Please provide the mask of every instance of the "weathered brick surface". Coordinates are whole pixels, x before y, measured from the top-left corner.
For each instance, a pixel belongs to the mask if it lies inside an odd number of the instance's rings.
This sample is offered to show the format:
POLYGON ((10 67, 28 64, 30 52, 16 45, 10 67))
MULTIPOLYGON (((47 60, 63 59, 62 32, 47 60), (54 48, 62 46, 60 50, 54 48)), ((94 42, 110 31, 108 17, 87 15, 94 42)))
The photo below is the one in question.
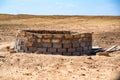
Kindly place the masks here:
POLYGON ((60 52, 52 52, 52 54, 57 55, 62 55, 64 53, 60 52))
POLYGON ((81 37, 82 38, 86 37, 84 32, 84 34, 83 34, 82 32, 81 37))
POLYGON ((62 48, 62 44, 60 43, 53 43, 53 48, 62 48))
POLYGON ((73 43, 79 43, 81 41, 78 39, 72 39, 71 42, 71 43, 75 44, 73 43))
POLYGON ((57 49, 55 48, 48 48, 48 52, 57 52, 57 49))
POLYGON ((52 37, 52 35, 51 34, 47 34, 42 36, 44 37, 42 38, 51 39, 52 37))
POLYGON ((77 39, 81 38, 81 35, 79 34, 75 34, 77 35, 73 35, 74 39, 77 38, 77 39))
POLYGON ((75 48, 80 46, 80 44, 78 43, 72 43, 72 47, 75 48))
POLYGON ((52 41, 49 39, 42 39, 42 42, 49 43, 52 41))
POLYGON ((37 41, 39 44, 42 40, 41 39, 37 39, 37 41))
POLYGON ((84 42, 82 42, 81 45, 83 47, 85 47, 86 43, 84 42))
POLYGON ((59 39, 52 39, 51 42, 54 43, 60 43, 62 41, 59 39))
POLYGON ((75 52, 77 50, 74 48, 68 48, 68 52, 75 52))
POLYGON ((58 48, 58 52, 67 52, 67 49, 63 48, 58 48))
POLYGON ((65 39, 72 39, 73 37, 73 35, 67 34, 65 34, 65 39))
POLYGON ((33 42, 27 42, 26 41, 25 46, 30 47, 33 45, 33 42))
POLYGON ((63 53, 63 55, 70 56, 72 56, 72 53, 68 52, 64 52, 66 53, 63 53))
POLYGON ((63 39, 62 42, 63 44, 70 43, 72 42, 69 40, 63 39))
POLYGON ((38 48, 32 47, 28 47, 28 51, 33 52, 35 52, 37 49, 38 48))
POLYGON ((24 36, 25 37, 26 36, 26 32, 21 32, 23 31, 19 32, 19 36, 24 36))
POLYGON ((81 49, 83 48, 80 47, 76 48, 77 53, 78 52, 81 52, 83 50, 81 49))
POLYGON ((47 48, 39 48, 36 50, 40 53, 46 53, 47 52, 47 48))
POLYGON ((44 38, 43 37, 43 35, 39 34, 36 36, 40 39, 44 38))
POLYGON ((72 44, 68 43, 64 43, 66 44, 63 44, 63 48, 72 48, 72 44))
POLYGON ((48 54, 48 53, 52 54, 69 55, 77 56, 85 54, 89 54, 92 48, 92 34, 90 33, 75 33, 77 32, 73 33, 72 31, 72 33, 68 31, 47 31, 43 30, 39 31, 38 29, 38 31, 30 30, 22 30, 24 31, 19 31, 16 37, 15 48, 16 51, 19 52, 27 52, 29 53, 39 51, 37 52, 48 54))
POLYGON ((64 34, 53 34, 53 38, 58 39, 62 39, 64 36, 64 34))
POLYGON ((51 48, 52 47, 52 43, 43 43, 41 44, 43 48, 51 48))
POLYGON ((75 56, 80 56, 81 55, 80 52, 73 52, 72 55, 75 56))

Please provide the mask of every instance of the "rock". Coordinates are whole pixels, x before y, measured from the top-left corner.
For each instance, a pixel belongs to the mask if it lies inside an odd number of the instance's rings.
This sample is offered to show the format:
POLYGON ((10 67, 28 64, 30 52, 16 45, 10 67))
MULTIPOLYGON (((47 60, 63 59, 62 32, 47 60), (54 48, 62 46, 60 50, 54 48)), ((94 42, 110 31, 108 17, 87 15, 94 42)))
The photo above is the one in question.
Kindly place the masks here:
POLYGON ((0 56, 0 58, 5 58, 5 56, 0 56))
POLYGON ((81 74, 81 76, 85 76, 85 74, 81 74))
POLYGON ((87 57, 87 59, 91 59, 92 61, 92 57, 87 57))
POLYGON ((11 53, 16 53, 16 51, 12 50, 8 51, 11 53))
POLYGON ((9 51, 10 50, 10 46, 8 46, 5 48, 9 51))

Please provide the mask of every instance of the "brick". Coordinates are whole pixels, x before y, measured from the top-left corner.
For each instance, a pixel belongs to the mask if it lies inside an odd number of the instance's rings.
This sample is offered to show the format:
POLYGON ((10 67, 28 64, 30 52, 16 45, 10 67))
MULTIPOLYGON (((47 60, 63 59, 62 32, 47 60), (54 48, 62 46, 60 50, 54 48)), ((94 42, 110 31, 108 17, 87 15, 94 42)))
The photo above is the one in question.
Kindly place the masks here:
POLYGON ((38 47, 37 52, 43 53, 46 53, 47 52, 47 48, 39 48, 38 47))
POLYGON ((39 48, 43 48, 43 44, 45 43, 39 42, 41 43, 36 43, 36 47, 39 48))
POLYGON ((85 33, 82 33, 81 36, 81 38, 86 37, 85 33))
POLYGON ((33 42, 33 45, 31 46, 35 47, 39 47, 38 42, 33 42))
POLYGON ((27 46, 22 45, 21 44, 20 49, 24 50, 26 47, 27 46))
POLYGON ((70 53, 67 52, 62 54, 66 56, 71 56, 73 54, 69 52, 70 53))
POLYGON ((85 46, 84 49, 84 51, 87 51, 88 50, 88 46, 85 46))
POLYGON ((48 52, 48 51, 43 54, 52 54, 52 52, 48 52))
POLYGON ((87 38, 92 36, 92 34, 90 33, 85 33, 85 37, 87 37, 87 38))
POLYGON ((42 40, 41 39, 37 39, 37 41, 39 44, 42 40))
POLYGON ((33 36, 33 34, 29 32, 28 33, 27 31, 26 36, 33 36))
POLYGON ((82 38, 81 38, 78 40, 80 44, 82 42, 82 38))
POLYGON ((33 45, 33 42, 27 42, 26 41, 25 46, 29 47, 33 45))
POLYGON ((92 37, 90 37, 89 36, 88 41, 92 42, 92 37))
POLYGON ((80 56, 80 52, 73 52, 72 55, 75 56, 80 56))
POLYGON ((84 51, 84 47, 81 47, 81 51, 83 52, 84 51))
POLYGON ((81 52, 82 50, 82 48, 78 47, 80 48, 76 48, 77 53, 78 52, 81 52))
POLYGON ((77 34, 73 35, 73 37, 78 39, 81 38, 81 34, 77 34))
POLYGON ((63 45, 65 43, 71 43, 71 41, 69 40, 62 40, 63 45))
POLYGON ((57 52, 56 48, 48 48, 48 52, 57 52))
POLYGON ((24 50, 18 50, 18 52, 24 52, 24 50))
POLYGON ((91 50, 92 48, 92 46, 88 46, 88 49, 91 50))
POLYGON ((53 37, 52 36, 51 34, 45 34, 47 35, 43 35, 43 38, 49 39, 53 37))
POLYGON ((83 47, 85 47, 86 43, 85 45, 85 42, 82 42, 81 45, 83 47))
POLYGON ((25 37, 26 36, 26 32, 21 32, 17 34, 21 35, 19 36, 24 36, 25 37))
POLYGON ((27 41, 27 37, 22 36, 20 37, 18 38, 25 41, 27 41))
POLYGON ((62 55, 62 51, 61 53, 59 52, 60 53, 56 52, 52 52, 53 55, 62 55))
POLYGON ((53 43, 53 48, 62 48, 62 44, 58 43, 57 45, 57 43, 53 43))
POLYGON ((16 48, 18 50, 22 49, 20 48, 22 47, 17 45, 16 48))
POLYGON ((60 43, 62 41, 59 39, 52 39, 51 42, 54 43, 60 43))
POLYGON ((37 37, 40 39, 44 38, 43 37, 43 35, 39 34, 37 34, 37 37))
POLYGON ((67 43, 68 44, 63 44, 63 48, 72 48, 72 45, 67 43))
POLYGON ((42 47, 44 48, 48 48, 52 47, 52 43, 41 43, 42 47))
POLYGON ((33 52, 34 52, 38 49, 35 47, 28 47, 28 51, 33 52))
POLYGON ((73 39, 72 38, 71 43, 79 43, 80 42, 79 39, 73 39))
POLYGON ((65 39, 72 39, 73 37, 73 36, 69 34, 65 34, 65 39))
POLYGON ((18 40, 17 45, 24 45, 24 41, 22 40, 18 40))
POLYGON ((49 39, 42 39, 42 42, 50 43, 52 41, 49 39))
POLYGON ((29 41, 31 42, 35 42, 37 40, 34 38, 30 38, 29 41))
POLYGON ((68 48, 68 52, 75 52, 76 51, 75 48, 68 48))
POLYGON ((60 39, 64 37, 64 34, 56 34, 52 36, 54 37, 52 38, 59 39, 60 39))
POLYGON ((58 52, 67 52, 67 49, 62 48, 58 48, 58 52))
POLYGON ((78 47, 79 47, 79 43, 73 43, 72 46, 73 48, 78 47))
POLYGON ((83 38, 84 41, 88 42, 90 40, 87 38, 83 38))

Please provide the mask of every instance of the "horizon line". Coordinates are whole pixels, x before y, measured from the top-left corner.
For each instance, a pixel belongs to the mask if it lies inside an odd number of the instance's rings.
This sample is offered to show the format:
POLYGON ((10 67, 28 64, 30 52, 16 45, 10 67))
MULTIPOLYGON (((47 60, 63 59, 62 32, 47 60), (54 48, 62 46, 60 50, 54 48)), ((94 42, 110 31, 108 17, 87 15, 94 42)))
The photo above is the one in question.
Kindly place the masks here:
POLYGON ((17 14, 7 13, 0 13, 1 16, 2 14, 5 15, 26 15, 39 16, 109 16, 107 17, 112 16, 114 16, 112 17, 116 16, 120 17, 120 15, 79 15, 67 14, 68 15, 64 14, 66 15, 62 14, 27 14, 25 13, 21 14, 17 14))

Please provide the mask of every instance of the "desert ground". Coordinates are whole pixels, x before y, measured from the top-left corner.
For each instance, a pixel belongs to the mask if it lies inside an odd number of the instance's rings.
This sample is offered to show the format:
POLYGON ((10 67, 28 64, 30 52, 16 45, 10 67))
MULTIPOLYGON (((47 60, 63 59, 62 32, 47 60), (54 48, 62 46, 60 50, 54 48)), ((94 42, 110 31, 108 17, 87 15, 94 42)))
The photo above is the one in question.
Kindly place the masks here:
POLYGON ((23 15, 25 14, 16 15, 0 14, 0 80, 120 80, 120 51, 109 53, 109 56, 98 56, 94 55, 88 56, 87 55, 81 56, 69 56, 55 55, 51 55, 27 53, 12 53, 6 49, 9 48, 7 47, 14 48, 16 34, 18 30, 22 30, 26 29, 33 30, 66 30, 78 32, 88 32, 93 33, 93 45, 103 47, 101 48, 106 49, 114 45, 120 46, 120 16, 68 16, 41 16, 35 15, 37 16, 31 15, 23 15))

